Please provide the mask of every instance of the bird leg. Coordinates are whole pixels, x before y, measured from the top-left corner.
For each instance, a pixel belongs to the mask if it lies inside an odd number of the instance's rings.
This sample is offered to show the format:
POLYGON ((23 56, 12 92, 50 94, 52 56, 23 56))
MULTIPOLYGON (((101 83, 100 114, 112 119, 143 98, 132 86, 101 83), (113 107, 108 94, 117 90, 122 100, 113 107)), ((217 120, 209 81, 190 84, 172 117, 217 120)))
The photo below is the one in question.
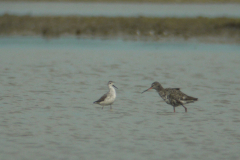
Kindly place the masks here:
POLYGON ((174 111, 175 113, 175 107, 173 107, 174 111))
POLYGON ((112 109, 112 106, 110 104, 110 109, 112 109))
POLYGON ((187 112, 187 108, 183 105, 181 105, 185 108, 185 112, 187 112))
POLYGON ((105 106, 102 106, 102 110, 104 107, 105 106))

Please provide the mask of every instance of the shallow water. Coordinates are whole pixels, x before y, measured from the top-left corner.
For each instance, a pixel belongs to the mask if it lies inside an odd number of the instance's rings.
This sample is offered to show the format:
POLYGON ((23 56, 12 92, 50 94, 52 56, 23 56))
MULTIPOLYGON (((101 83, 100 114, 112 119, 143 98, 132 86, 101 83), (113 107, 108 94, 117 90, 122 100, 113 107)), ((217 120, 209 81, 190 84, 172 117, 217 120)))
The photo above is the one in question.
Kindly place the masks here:
POLYGON ((197 17, 201 16, 206 17, 240 17, 240 4, 166 4, 146 3, 142 3, 138 4, 134 3, 77 3, 55 2, 0 2, 0 16, 6 13, 10 14, 23 15, 30 15, 37 16, 50 15, 67 16, 71 15, 90 16, 107 16, 112 17, 119 16, 134 17, 138 16, 163 17, 197 17))
POLYGON ((118 160, 129 159, 148 159, 153 160, 164 159, 224 159, 235 160, 240 158, 240 109, 239 105, 240 83, 240 46, 236 45, 177 42, 161 42, 109 40, 64 38, 53 40, 46 40, 39 38, 24 37, 2 38, 0 40, 0 84, 1 88, 0 101, 0 148, 1 160, 18 159, 73 159, 114 159, 118 160), (173 108, 162 101, 155 91, 151 91, 141 94, 142 90, 148 89, 153 81, 159 81, 165 87, 180 87, 184 93, 199 98, 198 102, 187 105, 188 112, 184 114, 184 108, 176 107, 176 113, 173 113, 173 108), (113 80, 118 88, 116 101, 113 105, 113 110, 106 106, 102 111, 101 106, 91 104, 107 91, 107 84, 108 80, 113 80))

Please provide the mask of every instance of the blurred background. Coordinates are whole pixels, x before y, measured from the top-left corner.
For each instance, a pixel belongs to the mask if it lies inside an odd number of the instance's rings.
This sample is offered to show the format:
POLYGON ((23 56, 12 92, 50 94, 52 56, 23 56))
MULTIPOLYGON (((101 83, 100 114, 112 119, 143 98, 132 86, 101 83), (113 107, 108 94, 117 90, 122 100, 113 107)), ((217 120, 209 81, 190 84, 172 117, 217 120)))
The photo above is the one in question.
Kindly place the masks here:
POLYGON ((80 37, 82 36, 93 37, 108 37, 149 38, 153 40, 159 40, 159 38, 198 38, 203 37, 206 39, 213 38, 218 41, 227 39, 239 43, 240 32, 239 31, 240 25, 239 14, 240 16, 239 4, 239 0, 225 1, 196 1, 183 0, 181 1, 165 1, 159 0, 148 2, 134 0, 134 1, 86 1, 32 1, 0 1, 0 28, 0 35, 35 35, 49 37, 58 37, 62 35, 68 35, 80 37))

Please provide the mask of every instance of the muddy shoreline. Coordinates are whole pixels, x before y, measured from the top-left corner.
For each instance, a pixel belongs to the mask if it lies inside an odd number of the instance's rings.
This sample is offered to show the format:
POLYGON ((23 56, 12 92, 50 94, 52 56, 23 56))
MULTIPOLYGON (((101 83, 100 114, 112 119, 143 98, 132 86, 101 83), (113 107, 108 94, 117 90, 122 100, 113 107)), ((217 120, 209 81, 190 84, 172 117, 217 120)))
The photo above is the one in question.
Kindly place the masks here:
POLYGON ((73 36, 82 37, 86 36, 93 37, 134 37, 145 38, 147 37, 156 40, 163 38, 182 38, 186 40, 190 38, 199 38, 201 39, 205 38, 222 39, 234 41, 236 43, 240 43, 240 18, 205 18, 201 17, 195 18, 160 18, 138 17, 137 18, 131 17, 88 17, 70 16, 66 17, 56 16, 46 16, 42 17, 26 16, 17 16, 4 14, 6 15, 0 16, 0 35, 5 36, 19 35, 22 36, 32 36, 34 35, 46 37, 73 36))

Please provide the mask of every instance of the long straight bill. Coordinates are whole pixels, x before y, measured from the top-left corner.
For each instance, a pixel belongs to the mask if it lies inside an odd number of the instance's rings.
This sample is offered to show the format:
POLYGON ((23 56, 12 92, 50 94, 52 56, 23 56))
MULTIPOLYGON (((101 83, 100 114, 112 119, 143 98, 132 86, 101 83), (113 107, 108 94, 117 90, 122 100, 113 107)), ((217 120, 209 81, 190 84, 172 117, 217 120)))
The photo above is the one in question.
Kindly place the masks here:
POLYGON ((113 87, 116 87, 114 88, 118 89, 114 84, 113 87))
POLYGON ((143 93, 153 88, 151 87, 148 89, 143 91, 142 93, 143 93))

